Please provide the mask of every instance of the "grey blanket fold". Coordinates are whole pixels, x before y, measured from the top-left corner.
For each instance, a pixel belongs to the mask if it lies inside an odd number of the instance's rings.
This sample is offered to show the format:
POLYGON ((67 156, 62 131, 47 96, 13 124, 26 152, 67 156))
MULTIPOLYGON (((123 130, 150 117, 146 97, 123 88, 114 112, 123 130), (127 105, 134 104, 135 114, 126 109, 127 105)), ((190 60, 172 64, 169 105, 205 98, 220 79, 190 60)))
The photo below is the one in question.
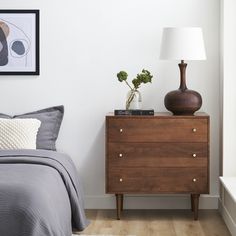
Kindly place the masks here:
POLYGON ((76 169, 72 161, 67 155, 53 151, 41 150, 9 150, 4 151, 0 151, 0 236, 71 236, 72 229, 80 231, 84 229, 88 224, 87 220, 84 213, 83 198, 82 188, 78 177, 76 169))

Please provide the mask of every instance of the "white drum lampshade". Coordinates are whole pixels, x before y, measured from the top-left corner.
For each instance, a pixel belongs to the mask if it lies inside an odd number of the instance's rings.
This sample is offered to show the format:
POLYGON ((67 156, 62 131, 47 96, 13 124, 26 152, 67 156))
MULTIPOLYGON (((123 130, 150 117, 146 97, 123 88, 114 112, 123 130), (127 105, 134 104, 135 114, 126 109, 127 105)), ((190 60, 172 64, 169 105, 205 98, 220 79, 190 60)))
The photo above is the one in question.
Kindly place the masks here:
POLYGON ((206 56, 204 43, 203 38, 202 29, 198 27, 186 27, 184 28, 164 28, 163 31, 162 41, 161 48, 160 59, 165 60, 206 60, 206 56))

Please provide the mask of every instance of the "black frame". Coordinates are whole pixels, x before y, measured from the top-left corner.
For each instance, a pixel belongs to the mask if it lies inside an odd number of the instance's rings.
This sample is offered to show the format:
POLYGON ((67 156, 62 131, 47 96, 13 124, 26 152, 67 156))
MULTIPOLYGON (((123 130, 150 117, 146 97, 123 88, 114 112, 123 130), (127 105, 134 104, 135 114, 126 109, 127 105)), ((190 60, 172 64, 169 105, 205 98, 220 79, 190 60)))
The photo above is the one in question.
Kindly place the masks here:
POLYGON ((35 14, 35 49, 36 47, 35 54, 35 71, 0 71, 0 75, 40 75, 40 35, 39 31, 40 33, 39 27, 40 29, 40 11, 35 9, 20 10, 10 9, 3 9, 5 10, 0 10, 0 14, 35 14))

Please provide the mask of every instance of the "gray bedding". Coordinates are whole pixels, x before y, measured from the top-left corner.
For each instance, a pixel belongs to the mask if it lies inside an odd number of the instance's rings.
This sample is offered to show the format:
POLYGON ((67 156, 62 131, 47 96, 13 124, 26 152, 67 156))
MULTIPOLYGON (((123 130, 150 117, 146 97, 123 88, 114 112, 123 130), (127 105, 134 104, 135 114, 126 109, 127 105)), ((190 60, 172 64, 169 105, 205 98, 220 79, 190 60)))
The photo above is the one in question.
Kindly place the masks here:
POLYGON ((41 150, 18 150, 10 151, 0 151, 0 236, 71 236, 72 229, 80 231, 84 229, 88 224, 84 213, 83 202, 83 195, 76 169, 72 161, 67 155, 53 151, 41 150))

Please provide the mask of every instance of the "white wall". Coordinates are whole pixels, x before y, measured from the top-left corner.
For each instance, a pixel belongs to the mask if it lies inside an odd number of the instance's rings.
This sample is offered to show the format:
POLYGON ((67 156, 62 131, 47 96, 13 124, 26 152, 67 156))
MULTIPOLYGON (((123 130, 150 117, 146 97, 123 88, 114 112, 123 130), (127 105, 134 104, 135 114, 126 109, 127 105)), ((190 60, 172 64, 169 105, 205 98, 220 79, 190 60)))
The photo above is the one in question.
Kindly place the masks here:
POLYGON ((235 42, 236 40, 236 2, 233 0, 221 0, 221 42, 220 63, 221 71, 220 76, 221 108, 222 114, 220 122, 222 137, 222 152, 221 175, 222 175, 221 182, 222 182, 220 187, 221 191, 219 202, 219 209, 224 220, 232 235, 236 235, 236 206, 234 192, 236 181, 236 159, 234 154, 236 150, 235 142, 236 138, 235 129, 236 131, 236 94, 235 92, 236 82, 235 78, 236 74, 235 68, 236 64, 236 56, 235 58, 236 48, 235 42))
MULTIPOLYGON (((58 142, 58 149, 70 154, 75 162, 84 183, 87 207, 104 208, 114 206, 112 197, 105 195, 104 178, 104 115, 115 108, 123 108, 125 98, 128 88, 123 84, 118 83, 115 75, 120 69, 127 70, 131 78, 144 67, 154 74, 153 84, 141 87, 144 107, 148 108, 152 107, 157 111, 164 111, 163 99, 165 94, 169 91, 177 88, 179 84, 179 75, 177 62, 166 62, 158 60, 162 28, 166 26, 199 26, 203 28, 208 60, 204 61, 190 62, 187 71, 187 83, 189 88, 194 89, 201 93, 203 98, 202 111, 208 112, 211 116, 211 197, 202 202, 202 207, 216 207, 216 204, 209 205, 218 193, 219 155, 219 10, 219 0, 107 0, 75 0, 70 1, 56 0, 42 1, 30 0, 1 0, 1 9, 14 8, 39 8, 41 12, 41 75, 37 77, 0 77, 0 111, 7 113, 21 113, 58 104, 65 104, 65 115, 58 142)), ((175 197, 173 203, 174 207, 188 207, 189 201, 183 197, 180 204, 175 197)), ((149 202, 147 198, 142 198, 142 207, 148 206, 149 202)), ((154 207, 160 207, 162 203, 157 200, 154 207)), ((169 207, 168 202, 161 207, 169 207)), ((127 206, 132 207, 132 200, 127 206)))
POLYGON ((223 37, 222 40, 221 69, 222 67, 221 76, 222 86, 223 112, 223 122, 222 120, 223 132, 223 176, 236 176, 236 157, 235 159, 236 147, 235 143, 236 137, 236 95, 235 91, 236 85, 236 69, 235 71, 236 63, 236 56, 235 58, 236 50, 236 13, 236 0, 222 0, 222 25, 221 29, 223 37))

